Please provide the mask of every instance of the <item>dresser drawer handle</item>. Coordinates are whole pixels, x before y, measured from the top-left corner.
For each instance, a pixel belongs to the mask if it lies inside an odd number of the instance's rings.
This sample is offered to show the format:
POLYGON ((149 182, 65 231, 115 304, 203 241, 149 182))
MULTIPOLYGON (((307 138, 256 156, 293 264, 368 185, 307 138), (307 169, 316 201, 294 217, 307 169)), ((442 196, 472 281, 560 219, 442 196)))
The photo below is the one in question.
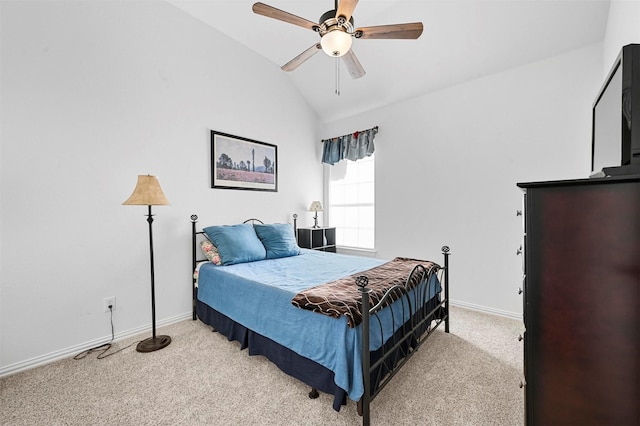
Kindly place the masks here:
POLYGON ((522 216, 522 210, 517 210, 516 212, 516 216, 522 216))
POLYGON ((521 255, 523 251, 522 249, 522 245, 521 247, 520 245, 516 252, 516 255, 521 255))
POLYGON ((525 385, 526 383, 524 381, 520 381, 519 385, 519 389, 520 388, 522 389, 525 385))
POLYGON ((518 341, 522 341, 523 340, 523 336, 521 335, 518 336, 518 341))
POLYGON ((518 290, 518 294, 522 294, 523 292, 522 288, 519 288, 518 290))

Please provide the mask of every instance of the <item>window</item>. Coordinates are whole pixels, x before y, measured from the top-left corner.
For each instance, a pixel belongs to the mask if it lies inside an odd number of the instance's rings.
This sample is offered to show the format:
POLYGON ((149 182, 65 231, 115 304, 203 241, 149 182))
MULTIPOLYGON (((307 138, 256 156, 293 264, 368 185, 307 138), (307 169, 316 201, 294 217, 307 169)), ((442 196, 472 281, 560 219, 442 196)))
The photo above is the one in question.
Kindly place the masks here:
POLYGON ((332 166, 326 166, 329 170, 327 175, 328 185, 327 195, 328 203, 328 217, 330 225, 336 227, 336 242, 338 246, 361 249, 371 250, 375 249, 375 165, 374 154, 363 159, 355 161, 345 160, 339 162, 332 166))

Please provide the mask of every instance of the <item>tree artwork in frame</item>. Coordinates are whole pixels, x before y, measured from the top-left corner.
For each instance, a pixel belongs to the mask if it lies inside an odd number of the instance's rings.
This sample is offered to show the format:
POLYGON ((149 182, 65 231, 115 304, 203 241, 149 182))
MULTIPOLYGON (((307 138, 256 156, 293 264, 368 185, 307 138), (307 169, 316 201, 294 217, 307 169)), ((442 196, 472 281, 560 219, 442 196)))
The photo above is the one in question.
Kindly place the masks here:
POLYGON ((211 138, 212 188, 269 191, 277 192, 277 146, 262 142, 215 131, 211 131, 211 138))

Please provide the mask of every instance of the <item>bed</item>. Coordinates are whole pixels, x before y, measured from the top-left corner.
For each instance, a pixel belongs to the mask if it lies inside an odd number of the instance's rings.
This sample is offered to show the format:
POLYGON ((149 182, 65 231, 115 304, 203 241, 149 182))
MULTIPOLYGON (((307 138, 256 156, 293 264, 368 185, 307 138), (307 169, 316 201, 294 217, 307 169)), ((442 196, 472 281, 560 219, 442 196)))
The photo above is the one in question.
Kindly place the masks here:
POLYGON ((370 403, 439 325, 444 323, 445 332, 449 332, 448 267, 449 247, 443 246, 443 266, 430 261, 401 258, 389 260, 340 254, 299 248, 296 243, 296 216, 292 224, 264 224, 255 218, 234 226, 212 226, 197 230, 197 215, 191 215, 193 294, 193 320, 199 319, 231 340, 235 340, 252 355, 263 355, 283 371, 310 386, 309 397, 316 398, 319 391, 333 395, 333 407, 337 412, 349 399, 356 402, 365 426, 370 423, 370 403))

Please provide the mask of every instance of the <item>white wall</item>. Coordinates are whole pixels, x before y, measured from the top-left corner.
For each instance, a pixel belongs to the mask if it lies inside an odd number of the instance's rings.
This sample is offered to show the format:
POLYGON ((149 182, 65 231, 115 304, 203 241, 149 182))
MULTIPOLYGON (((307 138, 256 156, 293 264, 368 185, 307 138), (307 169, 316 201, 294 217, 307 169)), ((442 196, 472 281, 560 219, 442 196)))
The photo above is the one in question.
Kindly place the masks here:
POLYGON ((640 1, 634 0, 611 0, 610 5, 608 18, 606 32, 603 44, 603 79, 609 72, 614 62, 623 46, 629 44, 640 44, 640 1))
POLYGON ((516 182, 587 177, 590 170, 591 105, 601 81, 602 45, 598 44, 410 100, 345 120, 330 123, 321 130, 323 139, 378 125, 380 130, 376 140, 376 221, 378 257, 408 256, 440 260, 440 247, 444 244, 451 246, 451 298, 459 303, 508 315, 521 315, 523 302, 517 292, 522 276, 520 261, 515 254, 522 237, 521 221, 514 213, 521 208, 522 193, 516 186, 516 182))
POLYGON ((117 334, 148 329, 151 321, 148 231, 144 207, 121 205, 134 188, 138 174, 157 174, 171 206, 155 208, 156 307, 159 324, 184 317, 191 310, 190 249, 190 214, 199 213, 202 225, 235 223, 257 215, 267 221, 288 221, 292 212, 302 213, 310 200, 322 197, 322 170, 316 150, 319 133, 316 118, 279 68, 171 5, 160 1, 123 2, 1 1, 1 140, 0 375, 65 355, 110 338, 109 314, 103 312, 103 298, 117 297, 114 323, 117 334), (210 128, 278 145, 279 189, 278 193, 210 189, 210 128))

